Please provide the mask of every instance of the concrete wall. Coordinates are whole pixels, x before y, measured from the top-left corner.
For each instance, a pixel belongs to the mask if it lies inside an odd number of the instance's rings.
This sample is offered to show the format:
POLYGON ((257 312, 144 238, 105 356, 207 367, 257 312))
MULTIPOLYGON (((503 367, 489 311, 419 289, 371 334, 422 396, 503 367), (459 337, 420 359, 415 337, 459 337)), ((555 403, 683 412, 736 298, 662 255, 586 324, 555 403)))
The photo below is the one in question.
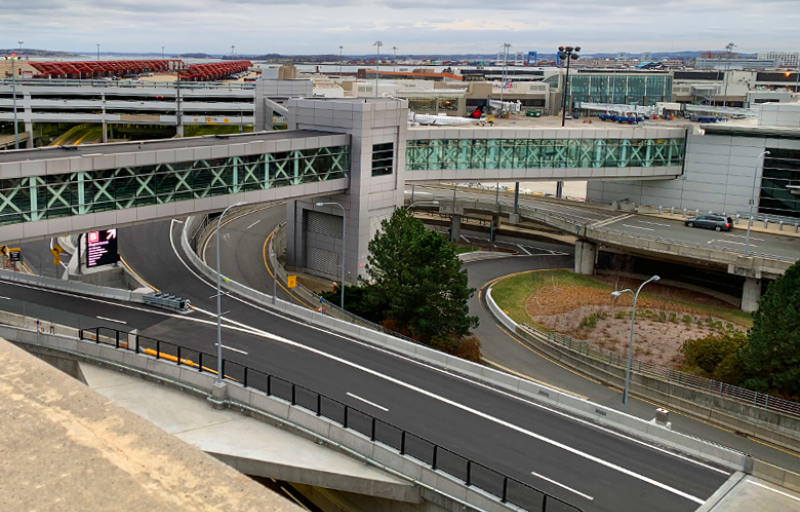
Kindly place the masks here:
POLYGON ((255 95, 254 102, 255 116, 254 129, 259 130, 271 130, 273 114, 264 101, 266 99, 278 100, 287 98, 308 97, 313 97, 313 82, 308 79, 302 79, 282 80, 275 78, 267 78, 263 77, 255 82, 255 95))
POLYGON ((688 135, 684 175, 672 180, 597 182, 589 181, 587 189, 587 201, 608 203, 626 199, 634 203, 683 209, 732 213, 747 210, 752 191, 753 179, 759 154, 766 148, 784 146, 789 141, 744 137, 713 135, 688 135))
MULTIPOLYGON (((363 270, 368 256, 368 243, 379 229, 381 221, 390 217, 396 207, 403 204, 405 174, 405 144, 407 128, 407 104, 404 100, 385 99, 334 100, 330 101, 291 99, 289 103, 290 109, 289 128, 351 134, 350 188, 343 194, 320 195, 310 200, 287 201, 287 264, 303 268, 306 260, 303 229, 307 211, 314 210, 332 215, 341 215, 341 209, 336 206, 315 207, 316 202, 338 202, 347 211, 346 280, 352 283, 363 270), (373 144, 393 142, 395 150, 394 169, 391 175, 372 177, 372 158, 373 144)), ((325 277, 337 278, 336 274, 325 277)))

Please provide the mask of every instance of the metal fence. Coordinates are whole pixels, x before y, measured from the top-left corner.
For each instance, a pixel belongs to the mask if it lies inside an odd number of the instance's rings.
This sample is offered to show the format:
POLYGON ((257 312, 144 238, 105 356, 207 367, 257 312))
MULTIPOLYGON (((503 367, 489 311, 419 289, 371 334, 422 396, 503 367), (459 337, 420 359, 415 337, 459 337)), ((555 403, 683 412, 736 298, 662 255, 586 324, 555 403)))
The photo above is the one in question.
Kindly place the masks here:
MULTIPOLYGON (((717 396, 738 400, 752 406, 793 416, 800 417, 800 403, 773 396, 662 366, 635 359, 632 360, 632 371, 645 375, 651 375, 679 385, 695 388, 717 396)), ((522 324, 525 330, 530 331, 534 335, 545 338, 551 343, 555 343, 569 350, 624 369, 627 365, 627 357, 603 348, 597 347, 584 340, 577 340, 568 335, 558 333, 542 331, 526 324, 522 324)))
MULTIPOLYGON (((222 373, 225 379, 278 398, 328 419, 367 437, 372 441, 384 445, 463 482, 466 486, 480 489, 498 498, 504 503, 509 503, 532 512, 582 512, 581 509, 526 483, 503 474, 456 452, 365 412, 286 379, 222 358, 222 373)), ((79 330, 79 339, 114 345, 118 348, 144 354, 215 375, 218 362, 216 355, 169 342, 109 328, 99 327, 79 330)))

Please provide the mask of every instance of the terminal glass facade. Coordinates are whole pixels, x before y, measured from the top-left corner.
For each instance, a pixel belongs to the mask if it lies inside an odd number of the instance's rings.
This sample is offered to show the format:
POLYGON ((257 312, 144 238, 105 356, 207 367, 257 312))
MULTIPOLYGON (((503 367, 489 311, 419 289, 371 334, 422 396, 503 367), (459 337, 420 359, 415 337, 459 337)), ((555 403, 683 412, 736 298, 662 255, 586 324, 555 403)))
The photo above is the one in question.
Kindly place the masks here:
MULTIPOLYGON (((602 74, 576 73, 570 74, 569 85, 569 91, 573 103, 580 102, 621 104, 651 106, 658 102, 670 102, 672 98, 672 76, 668 74, 616 74, 610 73, 602 74)), ((545 80, 554 90, 559 87, 559 76, 555 75, 545 80)))
POLYGON ((800 217, 800 151, 794 150, 769 148, 770 154, 765 156, 758 209, 759 213, 791 217, 800 217))
POLYGON ((667 139, 453 139, 431 139, 407 141, 406 170, 481 169, 593 168, 616 167, 642 167, 683 166, 684 138, 667 139))
POLYGON ((168 203, 172 202, 343 178, 349 176, 350 146, 338 146, 276 153, 111 169, 0 180, 0 224, 18 223, 168 203))

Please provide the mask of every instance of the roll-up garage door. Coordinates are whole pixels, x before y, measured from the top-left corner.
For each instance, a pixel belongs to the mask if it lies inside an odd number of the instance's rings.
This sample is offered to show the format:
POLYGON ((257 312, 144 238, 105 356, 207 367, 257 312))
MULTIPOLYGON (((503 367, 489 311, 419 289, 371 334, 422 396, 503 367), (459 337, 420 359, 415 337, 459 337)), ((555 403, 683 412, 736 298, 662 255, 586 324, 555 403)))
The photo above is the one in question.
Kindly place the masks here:
POLYGON ((342 217, 313 211, 307 211, 305 217, 305 239, 306 243, 305 252, 306 259, 305 268, 329 276, 338 276, 341 272, 341 241, 342 217))

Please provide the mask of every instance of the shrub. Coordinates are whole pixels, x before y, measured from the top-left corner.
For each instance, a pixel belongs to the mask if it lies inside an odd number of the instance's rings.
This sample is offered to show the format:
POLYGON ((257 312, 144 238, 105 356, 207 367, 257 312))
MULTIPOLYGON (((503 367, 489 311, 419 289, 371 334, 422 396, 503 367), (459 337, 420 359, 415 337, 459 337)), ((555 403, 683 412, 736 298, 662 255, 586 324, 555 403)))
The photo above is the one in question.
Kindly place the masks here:
POLYGON ((673 312, 674 313, 670 313, 669 317, 669 321, 672 323, 678 323, 678 318, 677 314, 673 312))
POLYGON ((684 324, 688 324, 687 325, 691 324, 692 320, 691 316, 687 315, 684 315, 682 320, 684 324))
POLYGON ((685 341, 679 351, 685 356, 687 372, 689 368, 698 368, 702 370, 702 375, 706 376, 714 374, 723 361, 727 359, 725 369, 721 369, 720 373, 726 375, 733 372, 737 359, 736 355, 740 347, 746 343, 747 339, 742 332, 738 331, 733 333, 715 334, 710 334, 704 337, 685 341))

